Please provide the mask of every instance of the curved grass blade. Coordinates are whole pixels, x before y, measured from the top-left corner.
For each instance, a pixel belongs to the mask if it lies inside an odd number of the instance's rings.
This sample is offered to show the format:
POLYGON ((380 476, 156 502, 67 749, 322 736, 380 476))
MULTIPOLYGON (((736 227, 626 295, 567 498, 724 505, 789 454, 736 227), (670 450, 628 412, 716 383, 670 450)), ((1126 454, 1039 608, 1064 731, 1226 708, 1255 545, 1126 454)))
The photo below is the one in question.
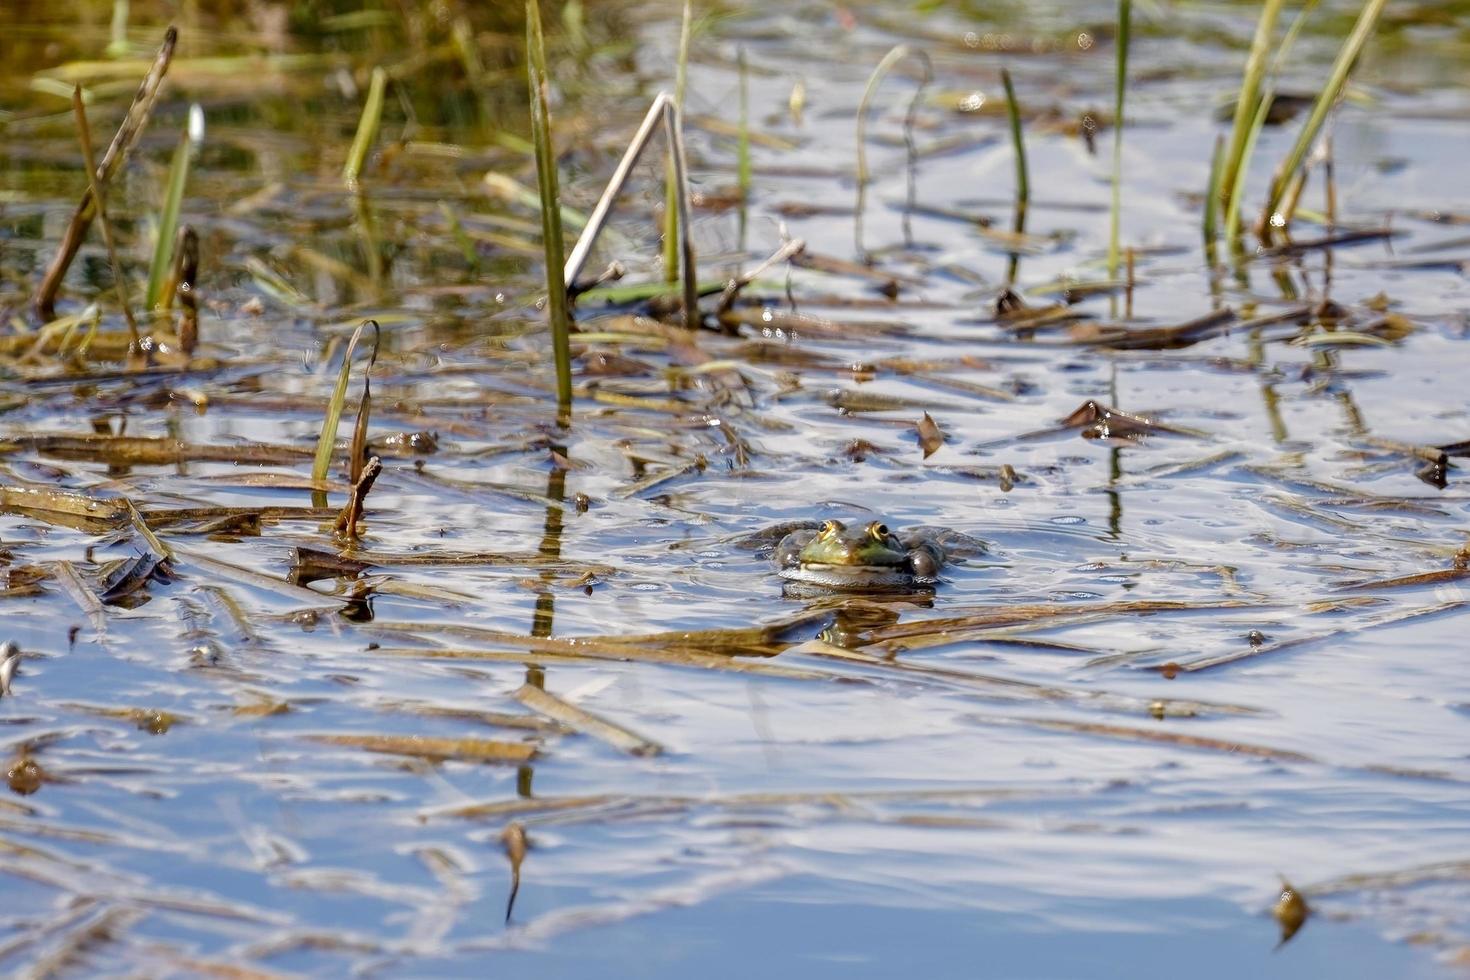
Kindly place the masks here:
MULTIPOLYGON (((1014 233, 1018 236, 1024 234, 1029 197, 1029 186, 1028 169, 1023 137, 1021 116, 1009 71, 1003 67, 1001 77, 1006 97, 1008 121, 1015 153, 1016 180, 1014 233)), ((1007 283, 1015 283, 1020 252, 1012 251, 1008 266, 1007 283)))
POLYGON ((356 328, 348 342, 335 387, 332 394, 319 438, 313 464, 312 475, 313 482, 325 482, 346 397, 354 351, 365 328, 371 325, 374 331, 374 346, 366 371, 370 372, 376 360, 381 333, 378 321, 369 319, 364 321, 356 328))
POLYGON ((912 139, 912 125, 922 92, 932 80, 932 67, 928 55, 920 50, 901 43, 891 49, 880 61, 870 76, 861 98, 856 121, 856 194, 854 228, 856 253, 860 261, 867 255, 863 242, 863 216, 865 208, 866 188, 869 177, 865 151, 867 118, 871 101, 881 83, 899 61, 912 56, 920 62, 923 72, 920 84, 909 105, 905 120, 905 141, 909 148, 910 164, 909 190, 910 194, 909 211, 912 211, 914 190, 913 165, 916 154, 912 139))

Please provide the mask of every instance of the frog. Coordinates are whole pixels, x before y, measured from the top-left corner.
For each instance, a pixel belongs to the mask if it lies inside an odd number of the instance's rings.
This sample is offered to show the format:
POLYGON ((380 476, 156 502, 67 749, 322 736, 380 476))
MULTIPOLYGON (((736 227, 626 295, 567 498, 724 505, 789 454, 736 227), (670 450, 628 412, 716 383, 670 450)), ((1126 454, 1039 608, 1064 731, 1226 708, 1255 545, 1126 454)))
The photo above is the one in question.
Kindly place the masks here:
POLYGON ((816 529, 797 530, 786 535, 777 546, 773 555, 780 576, 789 581, 833 591, 870 592, 931 589, 936 582, 946 559, 946 551, 933 528, 917 528, 901 534, 893 532, 883 521, 874 520, 861 527, 851 526, 829 518, 816 529))

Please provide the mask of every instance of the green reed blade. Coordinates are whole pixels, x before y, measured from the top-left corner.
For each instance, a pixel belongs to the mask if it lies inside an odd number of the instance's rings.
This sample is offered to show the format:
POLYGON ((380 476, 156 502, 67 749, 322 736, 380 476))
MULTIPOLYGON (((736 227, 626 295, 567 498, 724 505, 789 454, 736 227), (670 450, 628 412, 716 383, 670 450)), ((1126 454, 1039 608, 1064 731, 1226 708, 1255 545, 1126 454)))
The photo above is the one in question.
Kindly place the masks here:
POLYGON ((335 386, 327 408, 314 459, 311 479, 318 484, 326 481, 340 421, 345 403, 354 353, 365 328, 371 325, 375 334, 374 346, 366 371, 370 372, 377 358, 380 329, 378 321, 369 319, 359 324, 349 339, 335 386))
POLYGON ((1128 51, 1130 41, 1131 19, 1131 0, 1119 0, 1116 59, 1113 162, 1108 259, 1108 279, 1117 279, 1120 250, 1119 246, 1121 217, 1121 166, 1128 51))
POLYGON ((1007 102, 1007 111, 1009 124, 1015 155, 1016 179, 1016 222, 1015 229, 1018 234, 1024 231, 1025 217, 1029 201, 1029 188, 1028 169, 1023 136, 1021 117, 1009 70, 1002 68, 1001 75, 1007 102))
MULTIPOLYGON (((674 282, 678 279, 680 263, 680 247, 678 233, 678 188, 675 177, 673 159, 671 150, 666 159, 665 201, 663 247, 663 256, 666 282, 674 282)), ((679 45, 676 66, 674 101, 681 113, 684 105, 687 80, 687 66, 692 27, 692 0, 684 0, 679 45)))
POLYGON ((540 10, 538 0, 527 0, 527 55, 532 133, 536 161, 548 297, 547 303, 556 375, 558 402, 563 417, 570 411, 572 392, 569 341, 570 326, 567 305, 567 291, 564 276, 564 246, 556 158, 553 147, 548 93, 549 79, 540 10))
POLYGON ((158 306, 165 281, 171 267, 184 190, 192 157, 191 143, 187 131, 181 138, 173 156, 169 172, 164 206, 160 217, 155 246, 150 264, 144 309, 151 310, 158 306))
POLYGON ((385 96, 387 73, 380 67, 375 67, 372 72, 368 96, 358 123, 358 127, 343 170, 343 179, 349 188, 355 188, 379 128, 385 96))
POLYGON ((1249 168, 1249 163, 1259 136, 1264 127, 1274 96, 1274 86, 1268 86, 1261 95, 1247 129, 1241 162, 1235 173, 1234 184, 1229 190, 1227 198, 1231 207, 1226 213, 1226 239, 1233 251, 1238 247, 1241 229, 1241 208, 1234 205, 1241 200, 1249 168))
POLYGON ((1278 208, 1288 187, 1305 160, 1308 150, 1320 131, 1330 111, 1340 97, 1348 76, 1372 33, 1388 0, 1367 0, 1353 28, 1340 50, 1331 72, 1291 150, 1273 176, 1265 206, 1259 221, 1264 239, 1271 240, 1273 230, 1289 223, 1290 216, 1278 214, 1278 208))
MULTIPOLYGON (((1245 163, 1246 153, 1245 146, 1250 124, 1259 102, 1261 87, 1267 68, 1267 56, 1271 47, 1271 41, 1284 0, 1264 0, 1249 54, 1243 71, 1241 85, 1237 97, 1221 181, 1222 188, 1228 195, 1236 185, 1236 174, 1245 163)), ((1228 198, 1216 204, 1223 204, 1227 215, 1231 207, 1239 207, 1239 202, 1228 198)))

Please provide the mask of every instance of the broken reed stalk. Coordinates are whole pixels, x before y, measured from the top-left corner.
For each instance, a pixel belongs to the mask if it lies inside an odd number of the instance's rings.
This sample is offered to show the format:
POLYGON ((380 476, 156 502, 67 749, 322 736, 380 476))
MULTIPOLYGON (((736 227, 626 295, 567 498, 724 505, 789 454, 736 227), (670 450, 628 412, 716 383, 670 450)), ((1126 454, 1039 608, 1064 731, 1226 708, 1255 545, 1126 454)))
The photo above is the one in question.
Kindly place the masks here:
POLYGON ((1257 235, 1267 246, 1274 242, 1276 231, 1290 225, 1291 213, 1281 213, 1279 209, 1288 189, 1304 162, 1308 151, 1320 132, 1328 114, 1341 96, 1348 76, 1375 28, 1387 0, 1367 0, 1351 32, 1344 42, 1326 82, 1316 98, 1312 110, 1291 150, 1273 175, 1265 205, 1258 220, 1257 235))
POLYGON ((187 131, 180 138, 170 165, 163 209, 160 216, 155 246, 150 264, 147 291, 145 295, 145 310, 151 311, 158 307, 163 299, 165 282, 172 267, 173 251, 178 228, 183 196, 192 157, 192 142, 187 131))
POLYGON ((548 298, 547 305, 551 333, 560 421, 569 421, 572 397, 569 339, 570 325, 566 279, 564 273, 564 245, 556 158, 552 141, 549 101, 549 76, 538 0, 527 0, 527 59, 532 137, 536 162, 548 298))
POLYGON ((106 190, 98 173, 91 144, 91 134, 80 87, 74 85, 72 103, 77 125, 89 184, 88 189, 95 204, 97 219, 100 225, 118 297, 129 331, 130 351, 141 350, 141 339, 136 321, 131 310, 126 284, 117 255, 109 221, 106 212, 106 190))
MULTIPOLYGON (((665 199, 663 250, 665 281, 671 283, 677 281, 680 265, 680 245, 678 237, 679 217, 678 186, 675 177, 675 163, 671 146, 666 163, 665 199)), ((676 64, 674 103, 681 112, 685 103, 688 58, 692 29, 692 0, 683 0, 681 27, 676 64)))
POLYGON ((1108 278, 1115 281, 1118 272, 1121 213, 1121 171, 1128 50, 1130 38, 1131 0, 1119 0, 1116 59, 1113 160, 1108 258, 1108 278))
POLYGON ((660 92, 654 99, 590 216, 566 263, 562 277, 565 284, 576 285, 594 244, 606 225, 610 211, 657 126, 661 123, 674 151, 675 181, 679 190, 676 212, 682 217, 679 235, 682 263, 682 292, 686 326, 693 328, 700 324, 695 260, 688 218, 691 210, 682 134, 682 115, 668 92, 660 92))
POLYGON ((909 189, 910 193, 909 210, 912 211, 914 187, 912 172, 915 154, 912 138, 912 126, 922 92, 932 82, 932 65, 926 52, 901 44, 891 49, 880 61, 870 76, 861 98, 856 120, 856 196, 854 226, 856 255, 860 261, 866 261, 867 255, 863 242, 863 219, 869 175, 866 158, 866 129, 869 106, 881 83, 899 61, 911 56, 919 60, 923 71, 920 83, 909 105, 905 118, 905 140, 909 150, 910 174, 909 189))
MULTIPOLYGON (((350 378, 353 355, 365 328, 371 326, 374 331, 374 344, 364 376, 369 375, 376 361, 381 334, 378 321, 369 319, 362 322, 353 332, 344 353, 343 362, 327 410, 313 461, 312 479, 315 484, 326 482, 350 378)), ((314 506, 326 506, 325 494, 317 491, 321 498, 319 502, 314 499, 314 506)))
MULTIPOLYGON (((1024 234, 1029 197, 1029 182, 1020 111, 1008 69, 1002 67, 1001 76, 1006 97, 1008 118, 1015 156, 1016 180, 1014 233, 1018 236, 1024 234)), ((1008 265, 1007 284, 1013 284, 1016 276, 1020 252, 1012 251, 1008 265)))
POLYGON ((345 183, 349 189, 356 189, 368 155, 379 129, 386 90, 387 72, 381 67, 376 67, 372 71, 368 94, 342 174, 345 183))
MULTIPOLYGON (((177 42, 177 29, 170 27, 158 52, 109 148, 95 171, 99 186, 105 188, 124 161, 145 127, 154 107, 177 42)), ((96 214, 95 202, 89 185, 73 214, 52 261, 32 297, 32 309, 41 320, 49 321, 55 318, 55 299, 69 266, 74 259, 96 214)))
POLYGON ((353 481, 348 500, 339 514, 335 524, 335 530, 338 535, 355 542, 359 537, 357 526, 364 512, 366 497, 383 469, 379 456, 373 456, 366 462, 361 471, 353 481))
POLYGON ((182 309, 181 320, 178 332, 179 349, 186 355, 191 355, 198 345, 198 303, 196 286, 198 277, 199 251, 198 236, 189 225, 179 227, 178 240, 174 252, 174 272, 171 278, 172 284, 167 296, 176 296, 182 309))

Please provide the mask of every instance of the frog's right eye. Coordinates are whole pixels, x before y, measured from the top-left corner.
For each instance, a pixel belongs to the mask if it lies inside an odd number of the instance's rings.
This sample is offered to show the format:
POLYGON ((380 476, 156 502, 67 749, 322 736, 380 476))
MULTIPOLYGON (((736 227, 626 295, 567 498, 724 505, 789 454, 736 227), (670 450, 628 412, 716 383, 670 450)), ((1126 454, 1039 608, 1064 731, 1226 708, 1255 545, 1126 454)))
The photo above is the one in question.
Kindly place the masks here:
POLYGON ((843 530, 843 526, 839 521, 829 519, 823 522, 821 529, 822 535, 833 535, 843 530))

